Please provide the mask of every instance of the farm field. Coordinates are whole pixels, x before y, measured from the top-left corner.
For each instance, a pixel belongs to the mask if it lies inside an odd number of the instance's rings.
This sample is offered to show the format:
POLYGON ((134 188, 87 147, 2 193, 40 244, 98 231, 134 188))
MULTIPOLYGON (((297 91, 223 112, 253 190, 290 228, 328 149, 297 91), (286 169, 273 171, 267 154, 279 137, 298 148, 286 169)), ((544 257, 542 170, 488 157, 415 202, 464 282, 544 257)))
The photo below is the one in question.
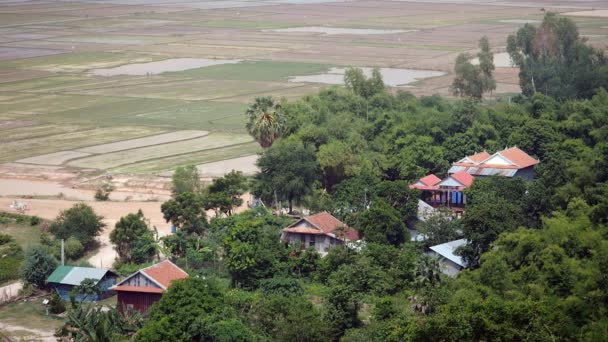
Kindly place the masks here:
MULTIPOLYGON (((244 131, 244 111, 255 96, 271 96, 293 100, 341 82, 340 70, 350 66, 386 68, 389 83, 418 95, 449 95, 454 60, 460 52, 476 53, 478 38, 487 34, 496 53, 505 52, 506 37, 526 23, 537 24, 547 10, 571 16, 591 43, 600 46, 608 46, 608 3, 597 0, 573 1, 466 0, 458 1, 424 0, 400 1, 378 0, 244 0, 240 1, 188 0, 175 3, 152 0, 113 0, 102 4, 95 0, 78 0, 73 2, 31 1, 4 2, 0 7, 0 163, 22 164, 35 177, 40 167, 55 167, 77 173, 89 169, 119 173, 167 176, 177 165, 196 164, 215 175, 228 166, 250 172, 260 149, 244 131)), ((497 95, 519 92, 517 70, 502 62, 496 69, 497 95)))

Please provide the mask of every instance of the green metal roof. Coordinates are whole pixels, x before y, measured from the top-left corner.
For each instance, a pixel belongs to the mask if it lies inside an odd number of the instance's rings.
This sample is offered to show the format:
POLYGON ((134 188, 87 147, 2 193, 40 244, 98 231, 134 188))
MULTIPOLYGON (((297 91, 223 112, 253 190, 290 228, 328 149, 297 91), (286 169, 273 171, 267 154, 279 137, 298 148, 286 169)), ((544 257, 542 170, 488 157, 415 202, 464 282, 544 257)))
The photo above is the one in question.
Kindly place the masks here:
POLYGON ((60 283, 64 278, 74 267, 72 266, 58 266, 55 271, 51 274, 47 280, 47 282, 60 283))

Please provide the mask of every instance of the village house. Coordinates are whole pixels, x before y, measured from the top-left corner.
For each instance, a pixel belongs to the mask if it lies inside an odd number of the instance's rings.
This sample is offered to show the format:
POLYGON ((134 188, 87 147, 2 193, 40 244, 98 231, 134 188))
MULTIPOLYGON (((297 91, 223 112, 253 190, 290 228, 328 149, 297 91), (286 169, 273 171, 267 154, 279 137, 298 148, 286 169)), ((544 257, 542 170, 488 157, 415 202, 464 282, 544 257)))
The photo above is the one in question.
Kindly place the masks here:
POLYGON ((485 151, 468 156, 454 163, 447 173, 451 175, 459 172, 464 171, 473 176, 478 177, 494 176, 519 177, 530 180, 534 178, 534 166, 539 164, 539 160, 532 157, 520 149, 515 146, 495 153, 491 155, 485 151))
POLYGON ((119 310, 122 312, 125 308, 130 308, 139 311, 143 313, 147 312, 151 305, 161 299, 162 295, 169 287, 173 281, 180 279, 187 278, 188 274, 180 268, 168 260, 161 262, 140 270, 127 277, 112 288, 118 295, 117 301, 119 310))
POLYGON ((458 240, 450 241, 439 245, 431 246, 429 254, 439 258, 441 268, 441 272, 449 276, 456 276, 462 269, 467 268, 467 264, 462 258, 461 256, 455 254, 456 249, 467 244, 467 239, 460 239, 458 240))
POLYGON ((332 246, 358 240, 360 239, 359 234, 355 229, 349 227, 327 212, 323 212, 313 215, 304 217, 282 230, 281 240, 293 244, 300 243, 302 249, 313 247, 322 255, 326 254, 332 246))
POLYGON ((101 291, 99 294, 89 294, 85 295, 80 292, 74 299, 79 302, 84 301, 99 301, 115 294, 109 289, 116 283, 117 275, 113 272, 107 269, 86 267, 62 266, 58 266, 51 275, 47 278, 47 284, 53 288, 64 301, 70 300, 70 293, 74 287, 81 285, 82 281, 86 279, 93 279, 101 291))
POLYGON ((447 177, 442 180, 433 174, 427 175, 408 187, 414 189, 418 189, 422 191, 422 200, 434 208, 441 206, 449 208, 458 216, 464 211, 464 207, 466 203, 466 196, 463 190, 471 186, 475 178, 463 170, 447 177))

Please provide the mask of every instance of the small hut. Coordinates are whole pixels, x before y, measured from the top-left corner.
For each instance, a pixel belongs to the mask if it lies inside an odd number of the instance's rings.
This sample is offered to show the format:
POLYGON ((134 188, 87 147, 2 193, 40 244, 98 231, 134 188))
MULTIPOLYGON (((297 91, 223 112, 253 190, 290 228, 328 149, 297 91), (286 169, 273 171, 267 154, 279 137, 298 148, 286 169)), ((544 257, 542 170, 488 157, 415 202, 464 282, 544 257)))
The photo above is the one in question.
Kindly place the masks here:
POLYGON ((88 295, 78 294, 75 301, 96 301, 104 299, 114 295, 114 292, 109 289, 116 283, 117 275, 108 269, 98 268, 67 266, 59 266, 49 277, 47 280, 48 285, 55 289, 59 295, 64 300, 70 300, 70 293, 74 287, 79 286, 84 279, 91 279, 95 280, 101 291, 98 295, 88 295))

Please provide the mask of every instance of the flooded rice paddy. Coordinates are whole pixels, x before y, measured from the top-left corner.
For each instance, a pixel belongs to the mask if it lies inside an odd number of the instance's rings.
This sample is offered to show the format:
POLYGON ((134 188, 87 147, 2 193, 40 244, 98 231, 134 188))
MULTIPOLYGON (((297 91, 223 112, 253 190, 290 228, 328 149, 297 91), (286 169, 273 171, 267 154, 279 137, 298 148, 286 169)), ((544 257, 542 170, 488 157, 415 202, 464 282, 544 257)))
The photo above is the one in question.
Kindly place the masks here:
MULTIPOLYGON (((495 53, 494 56, 494 63, 495 67, 502 67, 506 68, 513 67, 515 66, 508 53, 506 52, 502 52, 500 53, 495 53)), ((479 60, 478 58, 474 58, 471 62, 472 64, 477 65, 479 64, 479 60)))
MULTIPOLYGON (((386 85, 394 87, 404 86, 415 82, 422 79, 441 76, 445 75, 447 73, 440 71, 390 68, 380 68, 380 72, 386 85)), ((344 75, 347 68, 339 68, 335 67, 322 74, 302 76, 294 76, 289 78, 289 82, 304 83, 316 83, 338 85, 344 84, 344 75)), ((371 76, 373 68, 366 67, 361 68, 366 76, 371 76)))

